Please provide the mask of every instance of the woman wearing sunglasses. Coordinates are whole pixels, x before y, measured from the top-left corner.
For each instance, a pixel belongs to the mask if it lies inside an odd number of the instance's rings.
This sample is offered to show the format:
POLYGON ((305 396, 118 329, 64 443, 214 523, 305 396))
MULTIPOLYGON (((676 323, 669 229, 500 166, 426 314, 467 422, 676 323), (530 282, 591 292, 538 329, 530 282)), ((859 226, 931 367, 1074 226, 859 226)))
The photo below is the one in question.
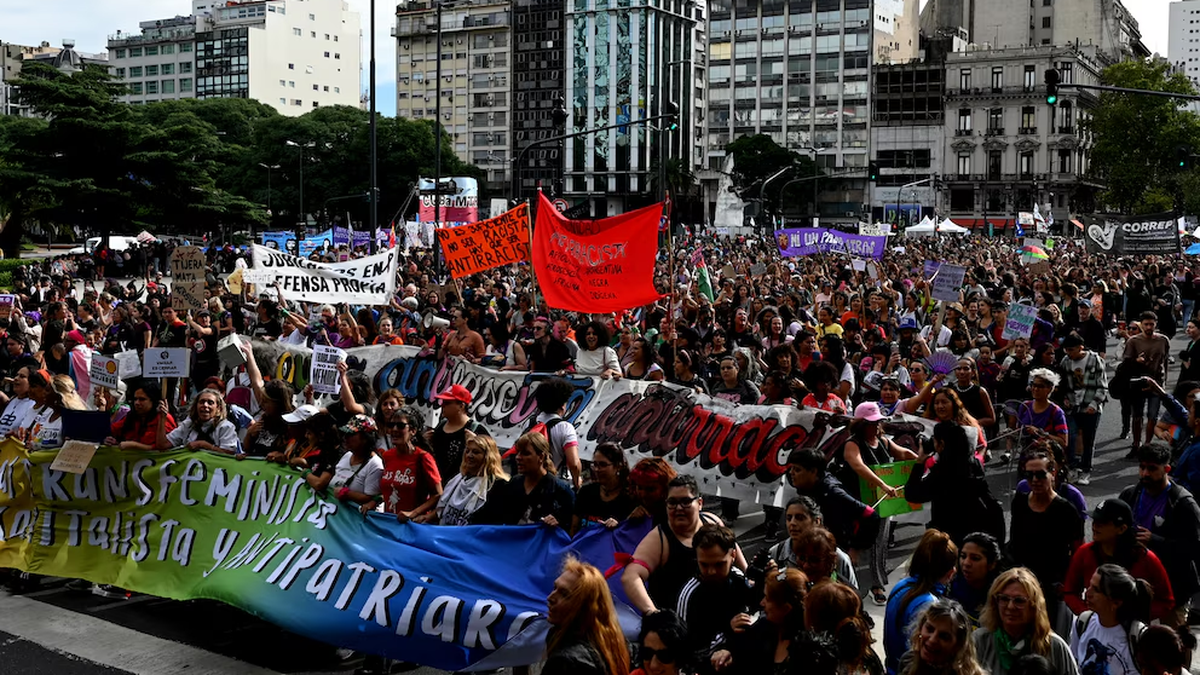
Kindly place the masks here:
POLYGON ((424 444, 423 438, 416 433, 421 423, 419 417, 412 411, 402 408, 393 412, 387 423, 387 431, 392 447, 382 453, 384 470, 380 480, 380 495, 360 508, 364 514, 382 505, 384 512, 396 515, 400 522, 406 522, 411 519, 423 523, 429 518, 425 514, 436 506, 442 493, 442 480, 433 454, 417 445, 424 444))
POLYGON ((640 664, 630 675, 679 675, 695 671, 691 666, 692 656, 688 649, 687 640, 687 628, 682 619, 673 610, 664 610, 645 617, 642 622, 637 647, 637 658, 640 664))
POLYGON ((1030 569, 1039 581, 1050 617, 1056 617, 1062 598, 1061 590, 1072 556, 1084 539, 1083 521, 1077 508, 1058 493, 1055 488, 1056 462, 1048 453, 1035 451, 1025 459, 1024 477, 1030 485, 1030 493, 1017 492, 1013 497, 1011 510, 1012 518, 1009 555, 1015 564, 1030 569))

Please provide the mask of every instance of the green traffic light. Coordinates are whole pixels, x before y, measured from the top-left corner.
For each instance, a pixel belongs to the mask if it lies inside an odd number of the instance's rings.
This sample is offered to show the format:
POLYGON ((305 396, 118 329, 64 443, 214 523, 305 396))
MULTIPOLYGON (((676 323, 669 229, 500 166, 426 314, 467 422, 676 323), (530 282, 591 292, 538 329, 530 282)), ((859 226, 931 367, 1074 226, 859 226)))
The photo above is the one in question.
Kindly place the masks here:
POLYGON ((1047 103, 1051 105, 1052 105, 1056 104, 1057 100, 1057 96, 1055 95, 1048 95, 1047 98, 1047 103))

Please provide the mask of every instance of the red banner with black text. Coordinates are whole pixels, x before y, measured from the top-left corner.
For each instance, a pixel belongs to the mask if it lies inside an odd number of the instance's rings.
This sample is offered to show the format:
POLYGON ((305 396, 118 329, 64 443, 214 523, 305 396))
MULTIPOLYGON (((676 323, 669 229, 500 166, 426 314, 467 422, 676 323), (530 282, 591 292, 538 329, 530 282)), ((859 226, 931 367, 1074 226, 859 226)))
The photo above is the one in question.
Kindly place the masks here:
POLYGON ((539 194, 534 241, 533 261, 539 284, 549 307, 588 313, 616 312, 656 302, 663 295, 654 288, 655 262, 658 250, 658 226, 664 209, 661 203, 605 219, 584 221, 575 221, 564 218, 543 194, 539 194))

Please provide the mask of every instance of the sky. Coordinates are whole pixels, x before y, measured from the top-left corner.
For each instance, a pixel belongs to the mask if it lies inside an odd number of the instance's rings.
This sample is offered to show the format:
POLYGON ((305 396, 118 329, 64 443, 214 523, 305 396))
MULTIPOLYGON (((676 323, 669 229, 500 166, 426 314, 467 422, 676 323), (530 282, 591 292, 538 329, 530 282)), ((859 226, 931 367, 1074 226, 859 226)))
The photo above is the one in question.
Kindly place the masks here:
MULTIPOLYGON (((27 0, 0 0, 0 41, 31 45, 46 41, 59 46, 64 38, 75 39, 78 51, 98 52, 106 50, 107 37, 117 31, 136 32, 140 21, 185 15, 190 12, 191 0, 59 0, 52 2, 31 2, 27 0)), ((376 9, 377 108, 387 116, 395 113, 395 50, 390 31, 394 23, 395 0, 378 0, 376 9)), ((1152 53, 1168 54, 1168 0, 1123 0, 1139 21, 1144 41, 1152 53)), ((349 5, 361 14, 363 36, 363 86, 365 91, 367 76, 369 0, 348 0, 349 5)), ((922 7, 931 0, 922 0, 922 7)))

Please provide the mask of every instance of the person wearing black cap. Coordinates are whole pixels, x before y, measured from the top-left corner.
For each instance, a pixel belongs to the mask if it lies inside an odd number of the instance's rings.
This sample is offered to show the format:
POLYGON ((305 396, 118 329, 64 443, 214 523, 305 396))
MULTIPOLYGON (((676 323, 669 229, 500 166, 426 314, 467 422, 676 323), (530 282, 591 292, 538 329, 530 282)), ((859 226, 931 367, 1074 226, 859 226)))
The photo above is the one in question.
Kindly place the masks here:
POLYGON ((1151 443, 1137 449, 1140 482, 1121 491, 1120 499, 1133 510, 1133 525, 1137 541, 1158 555, 1169 575, 1175 595, 1176 604, 1173 615, 1163 618, 1163 623, 1174 626, 1186 625, 1188 607, 1191 596, 1200 590, 1200 577, 1197 572, 1196 562, 1200 554, 1200 508, 1190 492, 1169 478, 1171 458, 1169 446, 1159 443, 1151 443))
POLYGON ((1062 589, 1063 599, 1072 612, 1077 615, 1088 609, 1082 595, 1088 587, 1095 572, 1103 564, 1117 564, 1124 568, 1135 578, 1147 581, 1152 588, 1151 619, 1164 619, 1172 614, 1175 602, 1171 582, 1158 556, 1138 541, 1133 526, 1133 511, 1127 503, 1120 499, 1105 499, 1092 512, 1092 541, 1084 544, 1073 555, 1062 589))

